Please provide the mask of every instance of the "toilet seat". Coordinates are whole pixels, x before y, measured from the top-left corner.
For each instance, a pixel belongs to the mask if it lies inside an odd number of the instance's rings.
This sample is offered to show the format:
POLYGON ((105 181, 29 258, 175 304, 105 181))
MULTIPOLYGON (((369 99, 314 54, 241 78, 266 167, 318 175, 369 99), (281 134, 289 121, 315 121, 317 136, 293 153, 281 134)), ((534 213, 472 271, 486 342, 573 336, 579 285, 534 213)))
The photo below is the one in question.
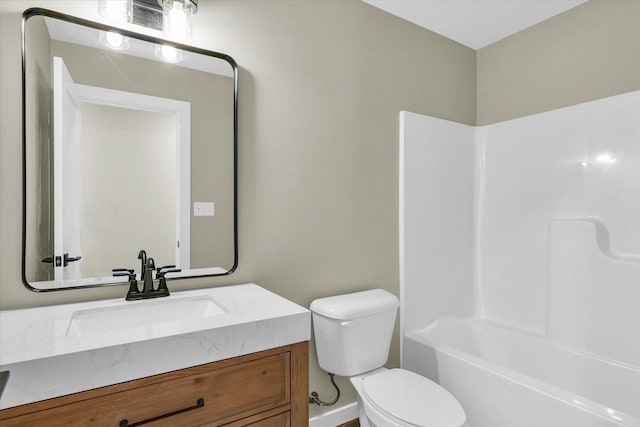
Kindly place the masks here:
POLYGON ((420 375, 403 369, 389 369, 362 379, 362 396, 369 403, 388 417, 394 418, 409 426, 430 427, 459 427, 464 425, 466 417, 462 408, 456 399, 447 391, 439 385, 420 375))

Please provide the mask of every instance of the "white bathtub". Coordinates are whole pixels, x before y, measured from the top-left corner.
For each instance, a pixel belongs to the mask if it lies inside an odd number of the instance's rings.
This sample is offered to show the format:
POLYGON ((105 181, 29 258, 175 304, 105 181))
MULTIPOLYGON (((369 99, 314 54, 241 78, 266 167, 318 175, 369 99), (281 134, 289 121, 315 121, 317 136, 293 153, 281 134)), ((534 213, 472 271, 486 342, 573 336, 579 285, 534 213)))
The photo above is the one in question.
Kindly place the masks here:
POLYGON ((622 363, 587 353, 513 329, 481 321, 443 318, 424 330, 405 334, 403 341, 403 367, 424 375, 440 383, 458 399, 465 410, 470 427, 610 427, 615 426, 640 427, 640 364, 622 363))

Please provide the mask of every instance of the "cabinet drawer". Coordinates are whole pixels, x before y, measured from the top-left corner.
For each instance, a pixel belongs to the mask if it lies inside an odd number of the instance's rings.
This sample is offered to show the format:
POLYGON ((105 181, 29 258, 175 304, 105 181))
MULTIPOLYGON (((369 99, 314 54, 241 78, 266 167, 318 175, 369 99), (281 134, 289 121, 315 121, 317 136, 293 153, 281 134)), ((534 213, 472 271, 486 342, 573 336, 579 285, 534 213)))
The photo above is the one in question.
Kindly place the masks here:
MULTIPOLYGON (((202 370, 196 373, 116 393, 110 394, 12 418, 2 421, 3 427, 18 426, 101 426, 118 427, 124 419, 129 425, 189 408, 193 409, 151 422, 148 426, 217 426, 289 403, 290 395, 290 353, 286 352, 267 357, 216 369, 202 370), (204 399, 204 407, 195 407, 198 399, 204 399)), ((264 426, 278 426, 287 424, 264 424, 264 426)))
MULTIPOLYGON (((281 412, 281 408, 274 409, 276 410, 269 411, 243 419, 227 424, 221 427, 291 427, 291 411, 281 412)), ((210 426, 202 426, 206 427, 210 426)))
POLYGON ((290 416, 289 412, 270 417, 266 419, 249 424, 245 427, 290 427, 290 416))
MULTIPOLYGON (((282 412, 282 408, 277 408, 270 411, 265 412, 227 424, 221 427, 291 427, 291 411, 282 412)), ((209 427, 208 425, 203 427, 209 427)))

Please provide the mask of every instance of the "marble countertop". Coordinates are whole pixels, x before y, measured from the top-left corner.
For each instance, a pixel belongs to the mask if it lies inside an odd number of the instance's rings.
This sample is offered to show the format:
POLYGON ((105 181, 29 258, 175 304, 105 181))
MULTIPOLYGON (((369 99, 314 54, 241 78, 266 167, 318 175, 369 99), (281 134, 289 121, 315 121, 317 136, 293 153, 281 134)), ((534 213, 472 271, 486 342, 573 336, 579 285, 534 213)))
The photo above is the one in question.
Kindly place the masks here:
POLYGON ((254 284, 243 284, 216 288, 177 292, 166 298, 128 302, 118 299, 17 310, 0 311, 0 371, 10 370, 10 377, 0 401, 1 409, 153 375, 225 359, 303 341, 310 340, 310 314, 308 310, 254 284), (181 318, 155 324, 138 326, 134 323, 107 331, 90 331, 79 334, 70 326, 79 313, 94 312, 98 310, 117 310, 125 305, 127 310, 145 309, 152 305, 203 297, 214 299, 225 313, 199 318, 181 318))

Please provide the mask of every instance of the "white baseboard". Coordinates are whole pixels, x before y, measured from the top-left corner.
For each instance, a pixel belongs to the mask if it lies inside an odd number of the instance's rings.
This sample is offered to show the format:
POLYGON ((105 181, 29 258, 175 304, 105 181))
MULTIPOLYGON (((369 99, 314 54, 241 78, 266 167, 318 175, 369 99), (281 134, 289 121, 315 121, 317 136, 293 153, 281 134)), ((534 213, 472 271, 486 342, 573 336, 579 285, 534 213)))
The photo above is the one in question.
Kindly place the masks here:
POLYGON ((358 418, 358 408, 357 401, 314 417, 310 418, 309 423, 309 427, 336 427, 347 422, 358 418))

